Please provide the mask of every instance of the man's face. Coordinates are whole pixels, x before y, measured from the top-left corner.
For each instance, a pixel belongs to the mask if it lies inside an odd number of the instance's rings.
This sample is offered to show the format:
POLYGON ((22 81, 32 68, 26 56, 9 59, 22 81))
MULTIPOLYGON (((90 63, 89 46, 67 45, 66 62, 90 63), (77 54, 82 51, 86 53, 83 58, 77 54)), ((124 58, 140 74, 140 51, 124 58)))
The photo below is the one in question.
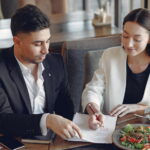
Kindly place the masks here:
POLYGON ((50 37, 51 37, 49 28, 47 28, 35 32, 25 33, 19 33, 14 37, 15 49, 15 56, 24 64, 36 64, 42 62, 45 58, 49 51, 50 37))

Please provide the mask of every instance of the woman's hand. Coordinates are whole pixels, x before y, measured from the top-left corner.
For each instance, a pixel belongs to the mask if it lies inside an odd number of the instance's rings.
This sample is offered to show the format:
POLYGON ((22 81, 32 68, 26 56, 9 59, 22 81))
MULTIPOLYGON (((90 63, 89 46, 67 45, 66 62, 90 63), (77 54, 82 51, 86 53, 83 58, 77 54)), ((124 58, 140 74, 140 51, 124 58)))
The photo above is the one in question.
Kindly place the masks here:
POLYGON ((104 118, 102 114, 92 114, 94 115, 89 115, 89 121, 88 119, 89 128, 96 130, 97 129, 100 127, 104 126, 103 125, 104 118))
POLYGON ((103 126, 103 120, 104 118, 101 112, 100 111, 100 107, 95 103, 89 103, 86 108, 87 113, 88 111, 89 117, 89 122, 88 120, 89 126, 90 128, 95 130, 101 126, 103 126))
POLYGON ((138 104, 121 104, 123 105, 119 105, 112 110, 110 114, 112 116, 117 116, 122 117, 129 113, 130 113, 142 110, 146 109, 148 107, 146 105, 138 104))

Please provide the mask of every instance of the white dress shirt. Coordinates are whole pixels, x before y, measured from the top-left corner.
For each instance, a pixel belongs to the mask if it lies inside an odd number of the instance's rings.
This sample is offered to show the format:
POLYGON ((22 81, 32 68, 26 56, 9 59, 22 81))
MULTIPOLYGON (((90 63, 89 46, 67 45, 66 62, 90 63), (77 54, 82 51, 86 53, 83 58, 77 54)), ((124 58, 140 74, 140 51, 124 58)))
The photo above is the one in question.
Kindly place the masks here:
POLYGON ((42 63, 41 62, 38 66, 37 81, 35 81, 34 76, 32 74, 31 70, 24 65, 20 62, 19 61, 19 65, 20 67, 25 81, 29 95, 31 104, 32 112, 34 114, 39 114, 44 112, 45 102, 45 93, 43 84, 44 80, 42 74, 42 73, 44 69, 44 67, 42 63))
MULTIPOLYGON (((37 80, 35 82, 34 76, 32 74, 31 70, 24 65, 16 58, 16 60, 17 60, 23 75, 26 85, 29 94, 31 106, 32 112, 34 114, 38 114, 44 113, 45 103, 45 92, 43 83, 44 81, 42 74, 45 68, 44 67, 42 63, 39 63, 38 68, 37 76, 37 80)), ((47 133, 46 122, 46 118, 48 114, 48 113, 44 114, 42 116, 42 117, 40 121, 40 126, 42 134, 42 135, 46 135, 47 133)))

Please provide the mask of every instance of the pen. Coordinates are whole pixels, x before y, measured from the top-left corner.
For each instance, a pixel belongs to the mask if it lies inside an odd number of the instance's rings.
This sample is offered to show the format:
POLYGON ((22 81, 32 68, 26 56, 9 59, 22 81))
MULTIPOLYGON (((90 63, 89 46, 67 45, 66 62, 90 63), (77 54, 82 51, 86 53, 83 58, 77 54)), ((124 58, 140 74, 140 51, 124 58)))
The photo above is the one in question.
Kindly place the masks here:
POLYGON ((99 118, 97 114, 94 113, 96 113, 93 109, 90 103, 89 106, 89 107, 92 112, 96 117, 96 120, 99 120, 99 118))

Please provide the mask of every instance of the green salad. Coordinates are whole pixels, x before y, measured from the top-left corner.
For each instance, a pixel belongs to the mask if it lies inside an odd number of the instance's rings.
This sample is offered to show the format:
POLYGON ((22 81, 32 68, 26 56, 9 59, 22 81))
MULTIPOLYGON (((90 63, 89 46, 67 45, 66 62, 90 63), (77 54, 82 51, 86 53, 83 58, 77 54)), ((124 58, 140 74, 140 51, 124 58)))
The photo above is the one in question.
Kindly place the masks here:
POLYGON ((143 149, 148 146, 150 146, 150 126, 138 125, 140 126, 135 126, 131 124, 127 124, 120 132, 121 132, 121 135, 119 139, 121 144, 122 145, 128 148, 133 149, 143 149))

